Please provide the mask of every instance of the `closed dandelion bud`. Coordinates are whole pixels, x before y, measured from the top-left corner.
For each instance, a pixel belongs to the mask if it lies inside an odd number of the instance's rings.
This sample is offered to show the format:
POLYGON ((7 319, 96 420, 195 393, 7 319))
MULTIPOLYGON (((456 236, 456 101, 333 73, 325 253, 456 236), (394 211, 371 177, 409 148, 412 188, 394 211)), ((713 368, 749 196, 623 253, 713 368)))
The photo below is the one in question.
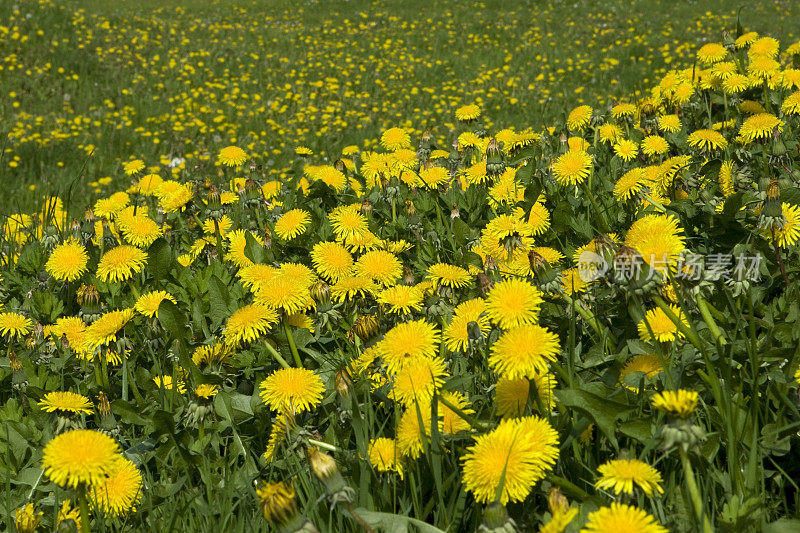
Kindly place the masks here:
POLYGON ((551 514, 554 515, 568 511, 570 506, 566 496, 561 492, 559 488, 554 486, 550 490, 548 494, 548 503, 551 514))
POLYGON ((314 531, 303 529, 307 521, 303 516, 299 514, 293 486, 283 482, 277 483, 262 483, 256 490, 261 510, 266 521, 282 533, 294 533, 300 531, 314 531))
POLYGON ((337 372, 335 376, 336 389, 338 394, 343 398, 347 398, 350 394, 350 390, 352 386, 352 380, 347 370, 342 369, 337 372))
POLYGON ((346 174, 346 166, 343 160, 340 158, 341 159, 337 159, 334 163, 334 168, 340 172, 344 174, 346 174))
POLYGON ((482 533, 513 533, 518 531, 516 524, 510 517, 507 512, 505 506, 497 502, 493 502, 484 508, 483 517, 483 522, 479 528, 482 533))
POLYGON ((543 291, 550 293, 559 292, 563 287, 561 278, 556 271, 546 260, 546 259, 536 252, 532 250, 528 254, 529 266, 534 275, 537 286, 543 291))
POLYGON ((362 214, 367 215, 372 211, 372 207, 371 203, 368 198, 365 197, 362 202, 361 209, 362 214))
POLYGON ((451 209, 450 217, 451 219, 460 218, 460 212, 458 208, 454 203, 451 209))
POLYGON ((461 158, 461 154, 458 149, 458 142, 457 140, 453 142, 452 147, 448 159, 448 169, 452 171, 458 168, 461 158))
POLYGON ((103 391, 100 391, 98 395, 96 396, 98 413, 102 416, 107 416, 111 414, 111 408, 110 403, 107 397, 103 391))
POLYGON ((330 455, 322 452, 317 447, 309 448, 309 460, 311 464, 312 470, 317 477, 323 484, 332 507, 338 503, 352 503, 354 500, 355 491, 347 485, 344 479, 339 471, 335 461, 330 455))
POLYGON ((404 265, 403 268, 403 280, 404 284, 409 285, 413 285, 415 282, 415 277, 412 270, 408 266, 404 265))
POLYGON ((482 297, 486 296, 492 288, 494 284, 489 278, 486 274, 481 272, 477 274, 477 279, 479 287, 482 297))
POLYGON ((777 178, 773 177, 767 187, 766 193, 766 197, 759 222, 759 227, 765 229, 777 228, 782 227, 785 222, 783 214, 782 207, 780 200, 780 189, 777 178))
POLYGON ((351 329, 362 341, 367 341, 377 333, 379 324, 376 315, 362 315, 357 318, 351 329))
POLYGON ((330 285, 323 280, 319 279, 311 285, 310 290, 310 295, 316 300, 322 302, 328 301, 330 297, 330 285))
POLYGON ((431 151, 431 135, 429 130, 426 130, 421 138, 419 147, 417 153, 418 159, 422 162, 426 162, 430 155, 431 151))
POLYGON ((495 176, 501 174, 505 169, 505 163, 503 162, 502 153, 499 147, 499 145, 496 139, 492 138, 488 144, 486 150, 486 164, 487 174, 495 176))
POLYGON ((405 207, 406 213, 410 216, 414 216, 412 215, 416 214, 416 210, 412 200, 406 198, 405 203, 405 207))

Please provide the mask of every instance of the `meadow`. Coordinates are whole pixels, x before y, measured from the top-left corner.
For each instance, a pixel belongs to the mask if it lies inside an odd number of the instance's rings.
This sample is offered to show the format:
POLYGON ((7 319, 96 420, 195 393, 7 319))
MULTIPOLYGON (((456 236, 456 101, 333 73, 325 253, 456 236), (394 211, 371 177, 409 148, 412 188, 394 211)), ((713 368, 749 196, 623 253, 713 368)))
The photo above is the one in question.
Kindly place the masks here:
POLYGON ((798 5, 788 2, 691 2, 485 2, 481 3, 305 2, 289 8, 281 2, 42 2, 0 4, 2 179, 0 214, 0 528, 14 531, 277 531, 639 533, 738 531, 789 532, 800 530, 800 395, 800 45, 798 5))

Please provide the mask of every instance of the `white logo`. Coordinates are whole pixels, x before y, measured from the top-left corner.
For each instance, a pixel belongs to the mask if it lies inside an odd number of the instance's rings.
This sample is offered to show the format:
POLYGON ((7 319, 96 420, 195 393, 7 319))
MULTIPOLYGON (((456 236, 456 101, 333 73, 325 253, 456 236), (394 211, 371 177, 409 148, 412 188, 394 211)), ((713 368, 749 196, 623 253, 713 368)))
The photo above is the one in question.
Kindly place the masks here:
POLYGON ((603 257, 591 251, 583 251, 579 257, 577 268, 580 279, 585 282, 588 283, 596 280, 603 276, 608 270, 609 266, 603 257))

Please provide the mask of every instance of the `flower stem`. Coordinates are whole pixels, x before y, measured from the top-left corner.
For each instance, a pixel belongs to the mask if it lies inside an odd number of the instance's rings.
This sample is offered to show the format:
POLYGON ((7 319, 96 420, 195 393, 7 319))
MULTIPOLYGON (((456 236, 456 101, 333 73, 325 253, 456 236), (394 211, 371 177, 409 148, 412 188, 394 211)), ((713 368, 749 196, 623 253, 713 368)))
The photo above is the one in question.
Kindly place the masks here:
POLYGON ((699 310, 702 317, 712 334, 716 342, 720 345, 725 345, 726 341, 723 335, 712 316, 709 310, 708 304, 703 297, 698 295, 696 301, 699 310))
POLYGON ((597 203, 594 197, 589 188, 588 184, 584 181, 582 184, 586 197, 587 197, 592 205, 597 217, 597 220, 600 231, 604 233, 609 233, 609 227, 604 214, 600 207, 597 203))
POLYGON ((83 533, 91 533, 90 523, 89 508, 86 493, 86 488, 82 486, 77 489, 77 496, 79 504, 80 513, 81 531, 83 533))
POLYGON ((273 346, 269 342, 265 342, 264 344, 270 353, 278 362, 284 369, 290 368, 290 366, 287 362, 273 346))
POLYGON ((692 465, 687 453, 682 447, 678 447, 687 487, 698 521, 702 523, 702 529, 704 533, 712 533, 713 531, 708 515, 704 512, 702 500, 697 484, 692 465))
POLYGON ((283 324, 284 328, 295 363, 298 368, 303 368, 302 362, 300 358, 294 338, 286 317, 284 315, 283 324))
POLYGON ((474 419, 474 417, 470 416, 457 406, 443 397, 438 395, 438 400, 449 409, 451 410, 458 416, 464 420, 474 429, 479 430, 484 430, 488 428, 483 424, 474 419))

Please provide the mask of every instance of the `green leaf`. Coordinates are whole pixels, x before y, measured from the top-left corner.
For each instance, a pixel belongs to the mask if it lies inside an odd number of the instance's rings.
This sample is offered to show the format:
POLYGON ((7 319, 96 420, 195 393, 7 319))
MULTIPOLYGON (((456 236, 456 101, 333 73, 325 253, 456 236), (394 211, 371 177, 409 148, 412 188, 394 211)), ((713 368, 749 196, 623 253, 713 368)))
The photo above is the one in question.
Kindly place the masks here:
POLYGON ((800 205, 800 188, 794 187, 789 188, 783 188, 781 191, 780 198, 782 202, 791 203, 791 204, 800 205))
POLYGON ((373 511, 358 507, 355 511, 361 518, 371 526, 376 529, 387 533, 407 533, 409 530, 409 526, 414 526, 415 530, 421 533, 444 533, 444 531, 431 525, 419 520, 405 516, 395 514, 373 511))
POLYGON ((617 449, 618 443, 615 433, 617 420, 633 410, 634 408, 624 404, 618 403, 584 390, 565 389, 555 391, 556 396, 563 405, 577 410, 591 419, 617 449))
POLYGON ((212 327, 215 328, 218 326, 232 314, 230 307, 230 296, 227 288, 223 282, 216 275, 212 275, 209 282, 210 316, 212 320, 212 327))
POLYGON ((245 231, 245 237, 246 243, 244 249, 244 255, 254 263, 263 263, 265 254, 263 246, 257 241, 251 232, 245 231))
POLYGON ((800 520, 796 519, 783 518, 774 522, 764 525, 762 531, 764 533, 795 533, 800 530, 800 520))
POLYGON ((159 306, 157 314, 158 320, 161 326, 170 334, 172 339, 185 339, 187 332, 187 327, 186 318, 175 303, 165 298, 159 306))
POLYGON ((173 258, 171 247, 167 241, 162 236, 152 243, 148 250, 148 259, 147 268, 149 273, 156 280, 162 279, 168 275, 172 266, 173 258))

